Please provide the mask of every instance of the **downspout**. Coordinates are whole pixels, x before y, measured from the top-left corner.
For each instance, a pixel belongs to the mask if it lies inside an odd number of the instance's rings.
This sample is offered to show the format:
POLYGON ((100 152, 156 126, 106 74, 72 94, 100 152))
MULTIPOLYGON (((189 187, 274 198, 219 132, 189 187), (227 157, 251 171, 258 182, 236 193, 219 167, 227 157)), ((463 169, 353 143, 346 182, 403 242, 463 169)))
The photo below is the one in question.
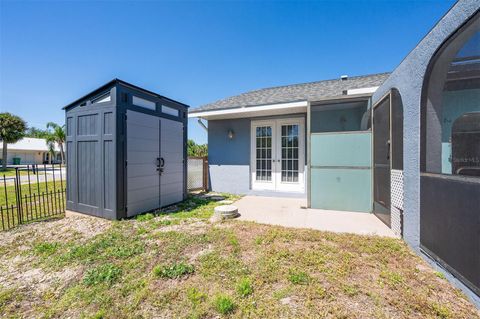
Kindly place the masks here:
POLYGON ((205 124, 205 123, 202 122, 202 118, 198 118, 198 120, 197 120, 199 125, 207 132, 208 132, 208 128, 205 124))

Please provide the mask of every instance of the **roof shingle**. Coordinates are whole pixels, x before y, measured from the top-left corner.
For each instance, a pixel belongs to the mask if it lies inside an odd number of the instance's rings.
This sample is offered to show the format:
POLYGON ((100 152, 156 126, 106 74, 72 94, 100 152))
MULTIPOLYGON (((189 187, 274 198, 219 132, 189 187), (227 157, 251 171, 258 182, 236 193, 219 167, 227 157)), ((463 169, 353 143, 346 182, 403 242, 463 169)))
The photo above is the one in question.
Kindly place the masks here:
POLYGON ((307 100, 309 101, 322 100, 328 98, 334 98, 342 96, 344 90, 373 87, 379 86, 386 80, 390 73, 379 73, 370 75, 350 77, 346 80, 338 79, 327 80, 298 84, 259 89, 223 99, 201 106, 190 111, 190 113, 231 108, 272 104, 307 100))

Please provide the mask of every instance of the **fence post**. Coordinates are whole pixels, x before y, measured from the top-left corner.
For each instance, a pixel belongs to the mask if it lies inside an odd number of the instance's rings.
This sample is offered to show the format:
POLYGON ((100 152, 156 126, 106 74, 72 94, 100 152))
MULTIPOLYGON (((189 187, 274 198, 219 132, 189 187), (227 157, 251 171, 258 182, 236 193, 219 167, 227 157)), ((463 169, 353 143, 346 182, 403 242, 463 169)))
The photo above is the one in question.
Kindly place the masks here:
POLYGON ((16 189, 15 193, 16 197, 17 215, 18 220, 18 224, 22 224, 23 222, 23 211, 22 206, 21 187, 20 174, 17 166, 15 169, 15 182, 14 184, 16 189))
POLYGON ((208 157, 206 156, 204 157, 203 158, 203 170, 202 168, 203 174, 203 187, 204 191, 208 191, 209 187, 208 182, 208 157))

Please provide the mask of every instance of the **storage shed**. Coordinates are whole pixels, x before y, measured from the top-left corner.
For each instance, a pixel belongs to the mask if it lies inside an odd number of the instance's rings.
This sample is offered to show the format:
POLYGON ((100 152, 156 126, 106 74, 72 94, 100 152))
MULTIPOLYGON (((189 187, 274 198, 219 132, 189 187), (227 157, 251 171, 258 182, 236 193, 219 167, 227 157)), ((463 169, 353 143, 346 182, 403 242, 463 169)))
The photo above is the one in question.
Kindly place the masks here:
POLYGON ((118 79, 114 79, 101 87, 64 107, 66 115, 67 191, 67 209, 109 219, 119 219, 132 216, 182 201, 187 195, 186 157, 187 123, 187 105, 133 85, 118 79))

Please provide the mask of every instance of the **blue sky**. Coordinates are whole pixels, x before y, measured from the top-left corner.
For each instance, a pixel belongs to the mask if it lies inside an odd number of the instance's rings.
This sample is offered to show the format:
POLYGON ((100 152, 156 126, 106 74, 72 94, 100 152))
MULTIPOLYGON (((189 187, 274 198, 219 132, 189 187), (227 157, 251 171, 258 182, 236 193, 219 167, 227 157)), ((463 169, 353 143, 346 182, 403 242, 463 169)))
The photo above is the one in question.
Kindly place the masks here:
MULTIPOLYGON (((258 88, 336 78, 343 74, 352 76, 393 70, 405 56, 444 14, 455 1, 380 1, 262 2, 258 1, 238 2, 144 2, 134 1, 72 2, 10 1, 0 0, 0 111, 7 111, 22 116, 30 126, 43 127, 47 121, 64 122, 62 106, 116 77, 196 107, 226 97, 258 88)), ((189 137, 201 143, 206 142, 206 134, 193 119, 189 121, 189 137)))

